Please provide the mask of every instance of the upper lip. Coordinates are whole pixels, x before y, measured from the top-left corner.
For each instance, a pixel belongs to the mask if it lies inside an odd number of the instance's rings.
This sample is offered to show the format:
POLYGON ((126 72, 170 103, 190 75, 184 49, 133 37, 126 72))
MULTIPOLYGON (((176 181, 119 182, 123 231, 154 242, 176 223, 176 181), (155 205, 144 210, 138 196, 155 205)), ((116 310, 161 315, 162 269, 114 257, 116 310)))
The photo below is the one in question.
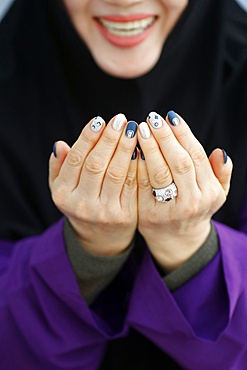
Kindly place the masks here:
POLYGON ((158 17, 154 14, 143 14, 139 13, 141 14, 132 14, 121 16, 123 15, 104 15, 95 17, 96 19, 100 19, 113 22, 128 22, 141 20, 147 18, 154 17, 158 17))

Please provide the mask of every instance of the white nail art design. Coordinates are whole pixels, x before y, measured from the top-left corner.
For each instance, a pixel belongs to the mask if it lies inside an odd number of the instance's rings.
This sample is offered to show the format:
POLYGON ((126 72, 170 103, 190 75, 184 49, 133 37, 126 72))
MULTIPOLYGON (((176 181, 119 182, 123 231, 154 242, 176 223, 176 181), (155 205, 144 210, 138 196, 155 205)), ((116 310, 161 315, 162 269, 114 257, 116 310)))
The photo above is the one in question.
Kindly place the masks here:
POLYGON ((100 130, 102 126, 104 121, 102 117, 98 116, 96 116, 92 122, 91 125, 91 130, 95 132, 101 131, 100 130))
POLYGON ((162 127, 162 121, 160 116, 155 112, 150 112, 148 116, 148 119, 153 128, 157 128, 155 129, 162 127))
POLYGON ((141 122, 139 125, 139 129, 142 137, 146 139, 150 137, 151 135, 150 130, 147 123, 145 122, 141 122))
POLYGON ((178 117, 174 117, 172 120, 172 124, 175 126, 178 126, 180 123, 180 121, 178 117))
POLYGON ((114 130, 118 132, 121 131, 124 124, 126 122, 126 118, 124 114, 120 113, 118 114, 117 114, 112 123, 112 127, 114 130))
POLYGON ((129 138, 133 138, 135 134, 136 133, 132 130, 128 130, 126 134, 127 137, 129 138))

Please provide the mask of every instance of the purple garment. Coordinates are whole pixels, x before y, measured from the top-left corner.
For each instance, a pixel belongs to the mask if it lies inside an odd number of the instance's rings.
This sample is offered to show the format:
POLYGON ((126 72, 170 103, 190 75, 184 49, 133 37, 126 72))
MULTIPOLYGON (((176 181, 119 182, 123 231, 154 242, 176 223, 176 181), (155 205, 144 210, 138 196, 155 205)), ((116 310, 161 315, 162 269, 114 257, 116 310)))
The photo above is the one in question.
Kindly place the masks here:
POLYGON ((1 324, 0 339, 0 369, 24 370, 87 369, 96 369, 99 360, 103 355, 106 344, 106 338, 95 325, 94 321, 89 309, 80 295, 76 281, 66 253, 62 237, 63 220, 40 236, 17 242, 6 274, 2 277, 0 285, 0 320, 1 324))
POLYGON ((199 274, 173 293, 168 290, 156 269, 150 255, 147 250, 137 275, 130 300, 129 309, 121 329, 115 332, 109 324, 99 317, 92 309, 88 308, 80 294, 66 251, 63 239, 63 219, 41 235, 14 244, 2 242, 1 247, 4 251, 0 264, 0 269, 3 273, 0 282, 0 369, 24 370, 48 370, 67 369, 72 370, 97 369, 103 356, 108 340, 126 335, 129 326, 134 327, 153 341, 185 369, 194 370, 246 370, 247 362, 247 286, 246 280, 247 236, 220 224, 215 223, 220 239, 220 252, 199 274), (11 257, 9 251, 13 249, 11 257))
POLYGON ((243 202, 243 204, 242 209, 240 214, 239 229, 247 234, 247 190, 244 195, 243 202))
POLYGON ((177 361, 183 368, 191 370, 247 370, 247 328, 245 324, 247 316, 247 284, 246 280, 247 240, 246 235, 228 228, 222 224, 215 223, 220 239, 220 254, 197 275, 186 284, 172 294, 168 290, 157 272, 147 253, 137 280, 129 314, 129 322, 177 361))

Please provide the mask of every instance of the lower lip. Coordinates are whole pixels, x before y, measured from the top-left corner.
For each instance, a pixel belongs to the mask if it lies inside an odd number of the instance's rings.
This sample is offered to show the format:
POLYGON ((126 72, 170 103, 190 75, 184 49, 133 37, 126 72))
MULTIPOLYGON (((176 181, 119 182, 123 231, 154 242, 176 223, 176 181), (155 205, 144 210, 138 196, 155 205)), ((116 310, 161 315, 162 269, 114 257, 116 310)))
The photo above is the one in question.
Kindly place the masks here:
POLYGON ((125 36, 127 37, 122 36, 118 36, 111 33, 107 30, 99 23, 96 20, 95 22, 102 36, 109 42, 115 46, 124 48, 128 48, 136 46, 141 43, 146 39, 148 38, 153 29, 155 22, 138 35, 132 36, 125 36))

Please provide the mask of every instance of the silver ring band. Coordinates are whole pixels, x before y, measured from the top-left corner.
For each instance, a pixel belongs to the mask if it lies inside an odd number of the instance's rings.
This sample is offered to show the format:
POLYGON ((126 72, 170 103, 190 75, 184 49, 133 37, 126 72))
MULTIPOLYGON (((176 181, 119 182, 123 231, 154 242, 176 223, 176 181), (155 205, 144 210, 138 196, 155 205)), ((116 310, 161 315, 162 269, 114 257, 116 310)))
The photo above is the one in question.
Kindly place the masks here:
POLYGON ((159 202, 168 202, 173 199, 177 196, 177 187, 173 181, 169 186, 162 188, 156 189, 158 188, 153 188, 152 193, 154 198, 159 202))

